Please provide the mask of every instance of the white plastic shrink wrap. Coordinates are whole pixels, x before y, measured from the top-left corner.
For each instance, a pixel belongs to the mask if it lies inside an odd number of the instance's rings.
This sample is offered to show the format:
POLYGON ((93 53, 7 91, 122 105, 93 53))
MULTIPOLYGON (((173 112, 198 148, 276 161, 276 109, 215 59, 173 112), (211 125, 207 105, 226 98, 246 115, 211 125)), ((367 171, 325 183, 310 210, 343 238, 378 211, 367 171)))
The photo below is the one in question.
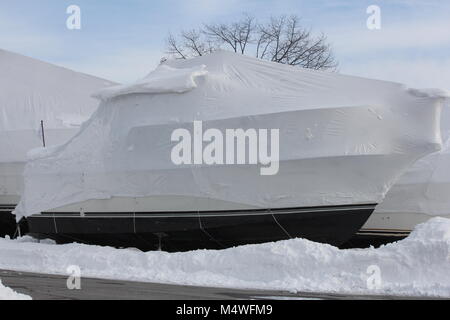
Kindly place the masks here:
POLYGON ((220 51, 210 55, 189 60, 166 62, 135 85, 111 87, 96 94, 101 100, 99 108, 70 141, 60 147, 32 151, 25 172, 25 193, 15 212, 21 217, 63 207, 84 211, 80 203, 96 205, 97 200, 110 199, 108 212, 151 210, 200 210, 230 208, 276 208, 379 203, 397 178, 415 161, 441 148, 440 113, 444 92, 433 90, 424 91, 409 89, 400 84, 303 69, 264 61, 227 52, 220 51), (260 175, 262 165, 191 164, 176 165, 171 159, 172 149, 179 143, 171 140, 172 133, 180 127, 193 131, 193 121, 202 121, 203 132, 212 127, 222 132, 227 129, 279 129, 279 171, 273 175, 260 175), (157 199, 172 199, 158 203, 157 199))
POLYGON ((375 212, 363 228, 368 232, 371 230, 390 232, 409 232, 418 224, 426 221, 434 216, 441 216, 448 217, 450 213, 450 104, 448 99, 443 110, 441 123, 442 131, 443 147, 441 151, 427 156, 419 160, 410 167, 398 180, 386 196, 385 200, 377 207, 375 212))
POLYGON ((43 120, 46 144, 55 145, 64 143, 78 131, 81 123, 88 119, 98 106, 97 101, 89 96, 95 91, 105 86, 111 86, 111 82, 76 72, 6 51, 0 49, 0 195, 0 205, 7 205, 17 204, 22 187, 22 172, 27 159, 26 155, 29 150, 43 145, 41 129, 41 122, 43 120))

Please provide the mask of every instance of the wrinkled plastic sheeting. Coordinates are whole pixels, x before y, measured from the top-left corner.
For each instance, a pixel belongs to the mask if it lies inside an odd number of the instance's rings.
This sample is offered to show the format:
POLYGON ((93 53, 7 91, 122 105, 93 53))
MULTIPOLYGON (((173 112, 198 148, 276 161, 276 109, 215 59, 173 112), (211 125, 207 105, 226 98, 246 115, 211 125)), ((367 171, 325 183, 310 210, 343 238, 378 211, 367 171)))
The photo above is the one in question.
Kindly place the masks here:
POLYGON ((133 85, 114 87, 96 94, 102 101, 97 111, 82 127, 79 133, 67 143, 49 152, 34 151, 25 171, 25 193, 16 211, 19 217, 93 199, 109 199, 113 197, 138 197, 175 195, 228 201, 246 206, 261 208, 313 206, 364 203, 379 203, 403 170, 419 158, 439 149, 441 145, 439 126, 442 93, 434 91, 412 91, 400 84, 296 68, 221 51, 213 54, 185 61, 171 61, 160 66, 145 79, 133 85), (178 128, 191 129, 194 120, 203 122, 204 129, 280 129, 280 171, 274 176, 261 176, 259 165, 175 165, 171 160, 171 150, 177 143, 171 141, 171 133, 178 128))
POLYGON ((419 160, 401 176, 397 182, 390 190, 382 204, 377 207, 376 212, 385 213, 420 213, 432 216, 446 216, 450 215, 450 101, 447 99, 444 109, 441 123, 442 133, 442 138, 444 142, 443 148, 440 152, 434 153, 419 160))

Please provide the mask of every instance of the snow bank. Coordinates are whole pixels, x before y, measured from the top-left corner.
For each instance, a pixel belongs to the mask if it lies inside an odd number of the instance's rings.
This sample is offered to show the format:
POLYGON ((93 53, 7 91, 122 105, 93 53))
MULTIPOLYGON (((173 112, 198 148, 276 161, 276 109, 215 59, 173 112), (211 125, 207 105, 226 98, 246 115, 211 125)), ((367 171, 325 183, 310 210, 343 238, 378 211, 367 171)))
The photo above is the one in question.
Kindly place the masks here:
POLYGON ((0 300, 31 300, 31 297, 26 295, 17 293, 11 289, 7 287, 3 286, 3 285, 0 279, 0 300))
POLYGON ((322 292, 354 294, 410 295, 419 296, 450 297, 450 219, 434 218, 428 222, 418 226, 408 239, 378 248, 341 250, 331 246, 299 239, 256 245, 249 245, 220 251, 203 250, 181 253, 151 252, 146 253, 129 249, 120 250, 112 248, 74 244, 66 245, 54 245, 50 243, 38 243, 27 237, 17 240, 0 240, 0 268, 42 273, 65 274, 68 266, 77 264, 81 269, 83 276, 90 277, 205 286, 322 292))

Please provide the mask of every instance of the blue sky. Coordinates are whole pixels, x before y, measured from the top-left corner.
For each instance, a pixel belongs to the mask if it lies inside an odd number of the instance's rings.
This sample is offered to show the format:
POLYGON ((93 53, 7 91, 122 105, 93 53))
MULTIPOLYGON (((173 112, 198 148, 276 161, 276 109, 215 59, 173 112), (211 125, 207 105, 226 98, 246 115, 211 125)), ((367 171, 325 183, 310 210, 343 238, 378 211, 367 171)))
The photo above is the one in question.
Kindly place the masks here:
POLYGON ((194 28, 205 22, 226 22, 234 19, 246 11, 261 19, 265 19, 278 14, 298 14, 305 25, 317 33, 323 32, 328 36, 340 65, 339 70, 343 73, 402 82, 414 87, 438 87, 450 89, 450 1, 435 0, 234 0, 88 0, 0 0, 0 48, 16 52, 70 68, 119 82, 130 82, 145 75, 155 67, 164 54, 165 38, 170 30, 175 33, 182 29, 194 28), (66 8, 70 5, 79 5, 82 15, 82 29, 73 31, 66 28, 66 8), (366 28, 367 7, 374 4, 381 6, 382 30, 371 31, 366 28))

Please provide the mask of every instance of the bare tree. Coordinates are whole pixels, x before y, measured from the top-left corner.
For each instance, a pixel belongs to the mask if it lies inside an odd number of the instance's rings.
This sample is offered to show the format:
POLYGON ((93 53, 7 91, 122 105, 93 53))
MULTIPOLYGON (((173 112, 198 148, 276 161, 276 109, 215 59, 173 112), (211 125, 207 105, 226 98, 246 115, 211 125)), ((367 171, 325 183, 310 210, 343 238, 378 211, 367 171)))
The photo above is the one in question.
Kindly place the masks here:
POLYGON ((244 15, 240 20, 227 24, 206 24, 198 30, 183 31, 177 39, 170 33, 167 42, 167 53, 177 58, 184 59, 194 56, 201 56, 223 47, 228 48, 237 53, 246 54, 252 54, 259 58, 280 63, 319 70, 336 69, 337 65, 331 48, 323 34, 317 37, 313 36, 311 31, 302 27, 298 16, 285 16, 273 17, 268 21, 261 24, 257 23, 256 19, 248 15, 244 15))
POLYGON ((306 30, 300 24, 298 16, 282 17, 272 18, 269 23, 260 26, 257 44, 257 57, 280 63, 314 69, 335 69, 337 64, 334 58, 330 47, 325 36, 314 37, 310 30, 306 30))
POLYGON ((208 53, 212 52, 216 49, 213 44, 211 40, 205 37, 203 31, 199 30, 192 29, 187 31, 182 31, 178 39, 171 34, 170 33, 167 39, 167 53, 174 56, 178 58, 185 59, 192 56, 202 56, 208 53))
POLYGON ((229 24, 205 24, 203 32, 211 39, 216 43, 220 44, 218 45, 224 44, 228 45, 233 51, 237 53, 245 54, 248 45, 253 41, 252 37, 253 33, 256 29, 256 24, 255 20, 252 16, 245 15, 244 18, 239 21, 229 24))

